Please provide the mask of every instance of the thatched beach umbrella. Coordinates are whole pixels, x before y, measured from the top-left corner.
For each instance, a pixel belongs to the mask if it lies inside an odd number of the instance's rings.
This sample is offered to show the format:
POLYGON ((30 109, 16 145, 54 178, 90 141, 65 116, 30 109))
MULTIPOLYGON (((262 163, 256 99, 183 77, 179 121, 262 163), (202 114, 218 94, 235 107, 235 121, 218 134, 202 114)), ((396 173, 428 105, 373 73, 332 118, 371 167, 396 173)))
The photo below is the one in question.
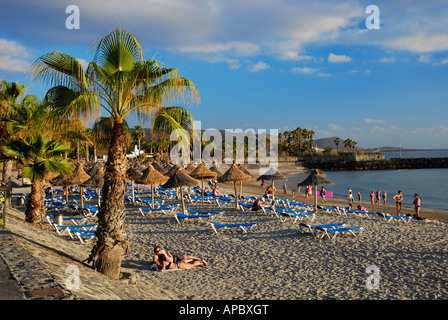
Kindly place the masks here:
POLYGON ((238 197, 237 182, 248 181, 252 179, 251 176, 246 175, 243 171, 241 171, 235 163, 231 165, 231 166, 223 175, 218 178, 219 183, 220 182, 224 182, 228 181, 234 183, 235 195, 235 208, 237 211, 239 207, 238 204, 238 197))
POLYGON ((143 169, 142 166, 131 166, 126 172, 126 176, 128 180, 131 180, 131 188, 133 203, 135 202, 135 198, 134 181, 140 178, 143 174, 144 167, 143 169))
MULTIPOLYGON (((83 187, 80 185, 90 179, 90 176, 84 171, 84 167, 83 164, 79 164, 76 168, 73 174, 62 181, 61 183, 63 186, 78 185, 80 186, 81 202, 81 208, 83 208, 83 187)), ((68 191, 67 189, 66 198, 66 202, 68 202, 68 191)))
POLYGON ((154 185, 157 184, 162 184, 168 181, 169 177, 165 176, 158 171, 150 164, 148 164, 148 168, 145 169, 141 177, 135 180, 135 182, 140 184, 151 185, 151 187, 152 207, 154 208, 154 185))
MULTIPOLYGON (((251 181, 253 178, 252 174, 246 169, 246 168, 243 164, 239 164, 238 167, 241 171, 242 171, 247 175, 251 177, 251 181)), ((242 187, 243 185, 241 180, 240 185, 240 196, 244 195, 243 194, 243 189, 242 187)))
POLYGON ((186 212, 185 207, 183 195, 183 191, 182 187, 186 186, 187 187, 192 187, 197 185, 198 184, 197 180, 193 178, 185 172, 185 170, 179 166, 173 173, 169 178, 167 182, 162 185, 163 188, 180 188, 181 192, 182 210, 183 214, 184 213, 186 212))
POLYGON ((164 175, 166 175, 166 174, 168 170, 164 167, 157 161, 153 161, 152 166, 157 170, 164 175))
POLYGON ((198 167, 190 174, 193 178, 197 179, 201 179, 202 197, 202 205, 204 202, 204 178, 215 178, 217 177, 217 173, 212 171, 208 168, 202 163, 198 165, 198 167))
POLYGON ((104 182, 104 170, 99 166, 95 166, 89 171, 91 178, 86 181, 80 185, 81 187, 94 188, 95 188, 97 193, 98 199, 98 208, 100 205, 100 191, 98 190, 102 189, 104 182))
POLYGON ((264 174, 257 178, 257 181, 264 180, 271 180, 272 182, 272 201, 274 204, 275 196, 275 191, 274 181, 286 181, 288 180, 287 177, 281 174, 277 171, 273 172, 275 171, 271 168, 264 174))
POLYGON ((330 180, 328 180, 325 176, 324 172, 320 170, 313 169, 310 174, 305 180, 298 184, 298 185, 303 186, 313 185, 314 187, 314 197, 315 195, 314 204, 314 209, 316 213, 317 211, 317 186, 325 184, 326 185, 331 185, 335 183, 330 180))
POLYGON ((185 170, 187 174, 191 174, 197 167, 193 164, 195 163, 190 162, 190 163, 185 169, 185 170))

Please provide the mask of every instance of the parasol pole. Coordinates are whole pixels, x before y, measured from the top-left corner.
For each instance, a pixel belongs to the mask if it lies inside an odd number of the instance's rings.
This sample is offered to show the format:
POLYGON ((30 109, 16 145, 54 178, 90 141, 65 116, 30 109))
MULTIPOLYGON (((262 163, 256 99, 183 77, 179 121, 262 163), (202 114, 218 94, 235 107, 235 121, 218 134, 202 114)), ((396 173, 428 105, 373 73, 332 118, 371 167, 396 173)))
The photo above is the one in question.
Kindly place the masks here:
POLYGON ((82 209, 84 204, 83 197, 83 188, 84 187, 80 186, 80 190, 81 202, 81 207, 82 209))
POLYGON ((317 184, 314 184, 314 210, 316 214, 317 212, 317 184))
POLYGON ((155 185, 151 184, 151 190, 152 204, 153 210, 154 208, 154 186, 155 185))
POLYGON ((185 212, 186 214, 184 201, 183 194, 183 189, 184 188, 180 187, 181 198, 182 204, 182 211, 185 215, 185 212))
POLYGON ((202 204, 204 204, 204 185, 203 181, 204 179, 202 176, 201 180, 201 184, 202 198, 202 204))
POLYGON ((237 185, 236 181, 234 181, 235 197, 236 198, 235 201, 235 209, 237 210, 239 209, 238 204, 238 198, 237 185))

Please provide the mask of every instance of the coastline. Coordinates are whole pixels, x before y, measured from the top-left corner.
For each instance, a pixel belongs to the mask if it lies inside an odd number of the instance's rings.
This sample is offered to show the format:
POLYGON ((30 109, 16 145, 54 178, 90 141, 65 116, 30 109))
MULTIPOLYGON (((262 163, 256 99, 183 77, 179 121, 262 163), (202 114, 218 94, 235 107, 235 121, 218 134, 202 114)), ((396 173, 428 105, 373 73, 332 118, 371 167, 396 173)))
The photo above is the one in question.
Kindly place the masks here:
MULTIPOLYGON (((243 184, 243 193, 254 195, 260 197, 263 195, 265 188, 260 187, 260 181, 256 181, 256 179, 259 175, 258 167, 249 165, 248 164, 247 169, 254 177, 254 179, 243 184)), ((277 190, 276 197, 281 198, 294 199, 300 202, 308 204, 314 204, 314 194, 312 199, 305 199, 304 190, 303 186, 300 194, 296 194, 295 198, 292 197, 290 188, 285 196, 282 189, 284 181, 278 181, 273 183, 277 190)), ((433 220, 438 220, 445 223, 448 223, 448 211, 424 207, 421 208, 421 216, 433 220)), ((290 176, 307 171, 308 170, 292 162, 279 162, 279 166, 278 171, 285 176, 290 176)), ((392 215, 396 215, 396 208, 395 204, 377 205, 372 205, 367 201, 364 200, 361 205, 371 212, 380 212, 388 213, 392 215)), ((327 198, 327 203, 323 204, 326 206, 348 207, 348 203, 346 199, 332 198, 327 198)), ((403 204, 401 212, 404 214, 414 214, 414 208, 408 204, 403 204)), ((226 192, 234 194, 233 186, 229 187, 226 187, 226 192)), ((220 171, 225 172, 226 165, 221 165, 220 171)), ((322 205, 320 197, 318 199, 318 205, 322 205)), ((355 198, 354 207, 358 204, 355 198)), ((271 181, 266 181, 267 185, 271 184, 271 181)), ((224 185, 220 182, 220 186, 224 185)))

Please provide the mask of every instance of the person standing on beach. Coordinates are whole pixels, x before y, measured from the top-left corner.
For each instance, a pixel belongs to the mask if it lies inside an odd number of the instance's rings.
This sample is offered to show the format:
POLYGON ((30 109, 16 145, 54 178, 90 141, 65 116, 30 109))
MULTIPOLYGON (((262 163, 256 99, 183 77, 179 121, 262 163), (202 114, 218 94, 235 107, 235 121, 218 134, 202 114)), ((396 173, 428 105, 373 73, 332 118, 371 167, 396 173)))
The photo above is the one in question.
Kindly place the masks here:
POLYGON ((414 217, 416 218, 420 217, 420 211, 421 201, 417 193, 414 196, 414 201, 413 201, 415 212, 414 217))
POLYGON ((287 186, 286 182, 283 186, 283 190, 285 195, 287 194, 287 186))
POLYGON ((383 205, 386 205, 387 198, 387 194, 386 190, 384 190, 382 196, 383 201, 383 205))
POLYGON ((357 192, 358 199, 358 203, 361 204, 362 202, 362 197, 360 192, 357 192))
POLYGON ((400 215, 401 209, 401 207, 403 199, 402 191, 400 190, 398 190, 398 192, 392 199, 396 202, 397 214, 398 215, 400 215))
POLYGON ((298 190, 297 188, 297 193, 300 194, 301 187, 300 182, 301 181, 298 181, 297 186, 298 190))
POLYGON ((347 193, 348 202, 349 210, 351 210, 353 205, 353 194, 351 188, 348 188, 348 195, 347 193))
POLYGON ((379 206, 381 203, 381 191, 379 188, 376 193, 376 202, 379 206))
POLYGON ((375 198, 374 191, 371 191, 370 196, 371 205, 374 205, 374 200, 375 198))
POLYGON ((320 195, 321 193, 321 199, 322 203, 326 203, 327 202, 325 198, 326 189, 325 189, 323 185, 321 188, 320 195))

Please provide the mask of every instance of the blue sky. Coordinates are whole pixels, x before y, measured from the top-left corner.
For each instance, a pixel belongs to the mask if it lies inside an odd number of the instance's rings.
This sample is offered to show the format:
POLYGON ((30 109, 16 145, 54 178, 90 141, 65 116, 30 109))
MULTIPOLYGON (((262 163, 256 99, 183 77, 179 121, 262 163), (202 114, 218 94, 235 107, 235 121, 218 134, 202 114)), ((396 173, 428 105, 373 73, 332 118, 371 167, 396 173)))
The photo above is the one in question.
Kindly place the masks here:
MULTIPOLYGON (((93 43, 117 27, 130 30, 141 42, 147 58, 154 57, 168 67, 174 67, 198 86, 202 102, 188 107, 194 118, 202 122, 202 128, 233 129, 277 129, 281 132, 299 127, 315 130, 315 139, 335 136, 356 140, 359 147, 402 146, 406 148, 448 148, 448 4, 444 1, 373 1, 351 0, 332 1, 260 0, 72 0, 68 1, 30 0, 3 0, 0 4, 0 78, 28 85, 28 93, 43 97, 48 87, 40 83, 32 83, 27 72, 30 64, 43 54, 56 50, 68 53, 87 63, 92 60, 93 43), (80 11, 80 28, 70 30, 64 25, 69 14, 64 11, 68 5, 77 5, 80 11), (371 14, 365 10, 371 3, 379 7, 380 29, 368 29, 365 22, 371 14)), ((133 126, 139 124, 131 118, 127 121, 133 126)))

